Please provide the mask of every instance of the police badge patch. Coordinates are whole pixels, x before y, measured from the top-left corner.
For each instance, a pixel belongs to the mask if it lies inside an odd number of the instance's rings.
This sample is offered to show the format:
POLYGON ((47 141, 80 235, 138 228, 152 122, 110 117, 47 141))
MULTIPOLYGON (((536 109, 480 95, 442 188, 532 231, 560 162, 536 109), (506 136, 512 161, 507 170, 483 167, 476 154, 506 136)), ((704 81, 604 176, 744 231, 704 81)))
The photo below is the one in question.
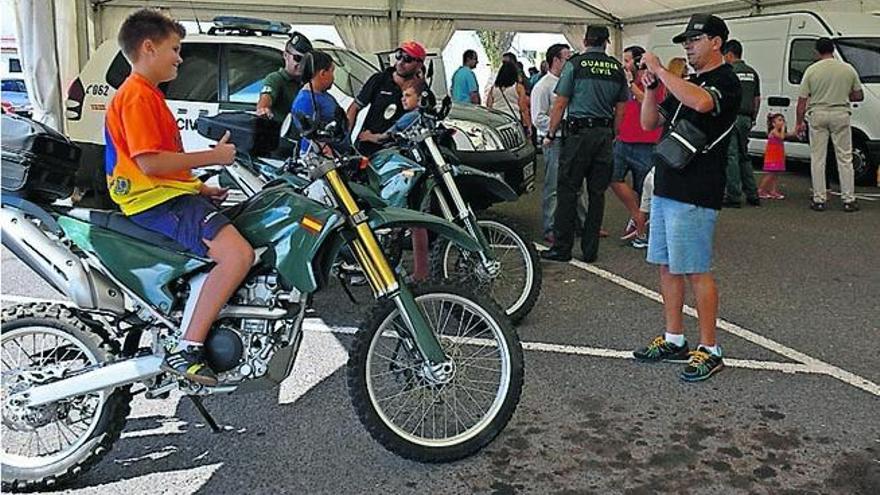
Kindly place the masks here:
POLYGON ((397 111, 397 105, 393 103, 386 107, 386 108, 384 112, 384 119, 387 120, 393 118, 397 111))

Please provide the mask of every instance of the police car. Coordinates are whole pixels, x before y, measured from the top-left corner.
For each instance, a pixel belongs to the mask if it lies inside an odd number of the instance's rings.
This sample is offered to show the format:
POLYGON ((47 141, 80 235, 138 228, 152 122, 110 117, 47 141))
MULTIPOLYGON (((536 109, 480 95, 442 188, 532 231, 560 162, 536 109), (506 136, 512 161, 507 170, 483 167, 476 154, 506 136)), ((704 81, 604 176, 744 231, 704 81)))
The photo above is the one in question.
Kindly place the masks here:
MULTIPOLYGON (((282 55, 290 28, 287 24, 259 20, 226 17, 216 19, 207 33, 187 34, 181 48, 182 61, 176 79, 160 86, 180 129, 185 150, 205 149, 211 143, 197 133, 196 118, 226 111, 255 110, 264 76, 283 66, 282 55)), ((521 194, 534 188, 534 165, 535 149, 515 121, 501 113, 469 105, 455 105, 447 120, 448 125, 458 130, 454 136, 458 156, 464 163, 501 176, 521 194)), ((69 88, 66 103, 66 115, 69 137, 83 148, 83 167, 96 169, 80 174, 92 181, 101 180, 103 174, 104 122, 107 106, 118 88, 130 73, 131 67, 120 51, 115 40, 107 40, 101 45, 69 88)), ((314 41, 314 48, 328 53, 336 63, 335 84, 330 91, 343 108, 347 108, 368 78, 380 68, 354 52, 324 41, 314 41)), ((434 93, 445 95, 445 81, 441 81, 434 93)), ((441 58, 434 56, 433 63, 441 64, 441 58)))

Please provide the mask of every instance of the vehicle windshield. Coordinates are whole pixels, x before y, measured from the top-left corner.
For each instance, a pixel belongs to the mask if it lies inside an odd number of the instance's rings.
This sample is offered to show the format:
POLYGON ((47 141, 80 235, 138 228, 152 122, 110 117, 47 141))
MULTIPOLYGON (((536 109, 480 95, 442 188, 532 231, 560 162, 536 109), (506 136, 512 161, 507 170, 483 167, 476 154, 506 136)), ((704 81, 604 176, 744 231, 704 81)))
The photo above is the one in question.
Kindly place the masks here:
POLYGON ((866 38, 839 38, 835 40, 836 47, 841 54, 844 60, 852 65, 856 70, 862 83, 880 83, 880 37, 866 38))
POLYGON ((325 50, 333 59, 336 66, 336 75, 335 82, 342 92, 353 98, 357 96, 363 86, 370 77, 378 71, 377 68, 356 54, 345 50, 331 48, 325 50))

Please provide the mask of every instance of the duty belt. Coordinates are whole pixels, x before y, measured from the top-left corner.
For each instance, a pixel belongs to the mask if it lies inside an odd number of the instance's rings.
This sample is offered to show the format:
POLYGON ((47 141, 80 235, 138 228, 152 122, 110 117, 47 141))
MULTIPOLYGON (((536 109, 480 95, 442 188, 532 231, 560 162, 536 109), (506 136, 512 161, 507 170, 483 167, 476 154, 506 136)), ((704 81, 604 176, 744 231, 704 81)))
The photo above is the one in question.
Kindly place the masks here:
POLYGON ((581 129, 602 127, 603 128, 611 128, 613 125, 613 119, 609 118, 589 117, 583 118, 568 118, 566 121, 568 132, 576 132, 581 129))

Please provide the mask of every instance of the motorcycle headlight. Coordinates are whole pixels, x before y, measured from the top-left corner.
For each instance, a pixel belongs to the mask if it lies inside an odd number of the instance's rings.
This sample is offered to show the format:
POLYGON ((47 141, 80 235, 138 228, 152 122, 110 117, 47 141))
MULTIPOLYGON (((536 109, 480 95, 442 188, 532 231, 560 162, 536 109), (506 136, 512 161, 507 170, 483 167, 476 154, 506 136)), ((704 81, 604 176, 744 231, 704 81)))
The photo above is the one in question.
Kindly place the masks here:
POLYGON ((466 137, 475 151, 496 151, 504 149, 500 137, 495 130, 490 127, 475 122, 452 119, 447 119, 443 122, 449 127, 457 129, 456 137, 462 136, 466 137))

